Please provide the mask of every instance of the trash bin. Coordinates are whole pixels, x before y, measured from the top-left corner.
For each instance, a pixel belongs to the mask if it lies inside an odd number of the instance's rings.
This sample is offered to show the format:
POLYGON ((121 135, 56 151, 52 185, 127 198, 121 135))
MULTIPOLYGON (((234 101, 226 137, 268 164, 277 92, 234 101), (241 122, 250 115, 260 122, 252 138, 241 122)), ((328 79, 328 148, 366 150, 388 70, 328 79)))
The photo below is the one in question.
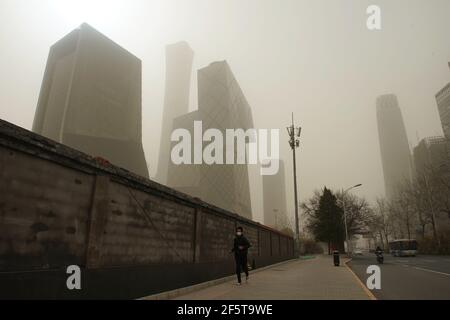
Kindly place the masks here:
POLYGON ((333 258, 334 264, 335 266, 339 266, 340 264, 340 262, 339 251, 335 250, 333 252, 333 258))

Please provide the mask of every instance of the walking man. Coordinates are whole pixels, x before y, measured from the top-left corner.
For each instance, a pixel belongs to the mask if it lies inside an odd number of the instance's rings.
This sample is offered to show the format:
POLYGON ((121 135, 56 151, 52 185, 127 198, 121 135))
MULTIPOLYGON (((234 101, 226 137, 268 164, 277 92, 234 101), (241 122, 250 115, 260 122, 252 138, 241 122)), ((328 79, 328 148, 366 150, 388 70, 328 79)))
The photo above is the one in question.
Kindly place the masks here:
POLYGON ((236 236, 234 239, 234 243, 231 252, 234 252, 235 257, 236 269, 236 273, 238 282, 237 285, 241 285, 241 272, 244 271, 246 276, 246 283, 248 280, 249 275, 248 270, 247 260, 248 248, 252 246, 247 239, 247 238, 243 236, 243 227, 236 227, 236 236))

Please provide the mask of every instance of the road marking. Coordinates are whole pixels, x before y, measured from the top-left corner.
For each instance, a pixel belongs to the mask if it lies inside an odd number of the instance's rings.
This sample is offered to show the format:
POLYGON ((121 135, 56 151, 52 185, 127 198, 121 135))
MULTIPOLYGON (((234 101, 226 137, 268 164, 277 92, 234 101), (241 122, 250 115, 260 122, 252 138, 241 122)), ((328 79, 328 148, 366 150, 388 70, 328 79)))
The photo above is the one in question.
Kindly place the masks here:
POLYGON ((377 300, 377 299, 373 294, 364 284, 354 272, 354 271, 346 264, 352 260, 353 259, 350 259, 346 261, 345 260, 344 264, 348 270, 349 270, 360 285, 364 291, 368 296, 370 300, 377 300))
POLYGON ((391 262, 391 264, 395 265, 399 265, 405 267, 411 267, 407 264, 395 262, 391 262))
POLYGON ((440 272, 428 269, 417 267, 412 267, 419 270, 420 270, 434 273, 443 275, 448 276, 450 276, 450 274, 442 272, 440 272))

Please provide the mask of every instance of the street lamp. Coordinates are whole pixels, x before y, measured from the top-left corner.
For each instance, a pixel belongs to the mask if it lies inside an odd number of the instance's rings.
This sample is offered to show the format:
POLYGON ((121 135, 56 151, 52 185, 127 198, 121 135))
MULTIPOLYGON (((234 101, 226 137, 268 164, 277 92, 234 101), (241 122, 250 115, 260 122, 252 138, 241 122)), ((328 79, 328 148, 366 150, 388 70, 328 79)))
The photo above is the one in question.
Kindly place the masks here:
POLYGON ((357 184, 353 186, 348 188, 344 191, 342 193, 342 201, 344 220, 345 229, 346 239, 346 245, 347 255, 350 256, 351 252, 349 242, 348 234, 347 221, 345 207, 345 196, 347 192, 354 188, 356 188, 362 186, 362 184, 357 184))
MULTIPOLYGON (((299 227, 298 206, 299 206, 298 201, 297 187, 296 168, 296 158, 295 149, 299 147, 300 143, 301 127, 294 127, 294 117, 292 112, 292 125, 287 128, 288 134, 290 138, 289 144, 293 152, 293 164, 294 186, 295 208, 295 227, 297 247, 299 244, 299 227)), ((299 249, 299 247, 296 248, 299 249)))

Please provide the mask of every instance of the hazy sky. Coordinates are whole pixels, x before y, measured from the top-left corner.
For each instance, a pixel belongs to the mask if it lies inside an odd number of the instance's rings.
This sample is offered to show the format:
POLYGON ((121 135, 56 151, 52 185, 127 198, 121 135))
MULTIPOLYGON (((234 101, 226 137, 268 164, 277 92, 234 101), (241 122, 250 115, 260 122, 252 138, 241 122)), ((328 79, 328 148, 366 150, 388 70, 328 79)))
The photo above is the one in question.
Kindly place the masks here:
MULTIPOLYGON (((450 71, 447 66, 450 56, 450 1, 446 0, 229 0, 142 1, 86 0, 0 0, 0 118, 31 130, 31 127, 50 46, 85 21, 140 58, 143 63, 143 141, 150 172, 153 176, 157 166, 164 90, 164 45, 185 39, 195 52, 194 71, 216 60, 227 59, 252 109, 256 128, 281 128, 281 157, 286 160, 287 205, 293 212, 292 161, 285 127, 290 123, 291 111, 295 113, 296 122, 303 127, 298 163, 299 192, 302 200, 311 195, 314 189, 323 187, 342 188, 358 183, 364 184, 356 193, 372 200, 384 193, 384 188, 375 112, 375 100, 378 94, 397 93, 411 147, 420 137, 442 134, 434 94, 450 81, 450 71), (380 5, 382 12, 382 31, 369 31, 366 27, 366 8, 372 4, 380 5)), ((262 220, 261 178, 252 167, 252 206, 256 220, 262 220)), ((196 72, 193 72, 191 109, 197 109, 196 72)))

